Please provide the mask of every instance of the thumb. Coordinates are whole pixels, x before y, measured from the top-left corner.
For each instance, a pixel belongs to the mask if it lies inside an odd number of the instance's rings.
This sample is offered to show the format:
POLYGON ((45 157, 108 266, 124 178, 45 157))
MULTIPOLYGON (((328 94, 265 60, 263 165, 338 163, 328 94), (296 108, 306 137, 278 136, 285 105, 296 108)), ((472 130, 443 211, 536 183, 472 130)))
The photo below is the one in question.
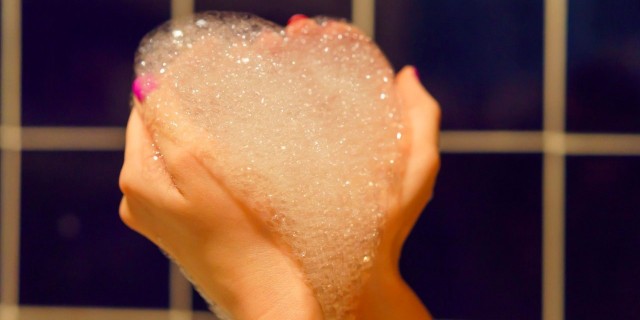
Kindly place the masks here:
POLYGON ((409 123, 413 126, 415 121, 415 128, 413 128, 415 134, 414 138, 421 142, 436 146, 438 145, 440 121, 441 119, 441 111, 438 103, 434 98, 422 85, 418 76, 417 70, 411 66, 405 66, 398 74, 396 78, 396 84, 399 96, 404 107, 405 113, 409 123))
POLYGON ((415 68, 407 66, 400 71, 396 78, 396 88, 402 105, 410 143, 406 154, 407 160, 403 181, 401 201, 404 213, 409 221, 405 225, 409 230, 426 204, 431 198, 440 163, 438 146, 440 119, 440 109, 438 103, 420 83, 415 68))

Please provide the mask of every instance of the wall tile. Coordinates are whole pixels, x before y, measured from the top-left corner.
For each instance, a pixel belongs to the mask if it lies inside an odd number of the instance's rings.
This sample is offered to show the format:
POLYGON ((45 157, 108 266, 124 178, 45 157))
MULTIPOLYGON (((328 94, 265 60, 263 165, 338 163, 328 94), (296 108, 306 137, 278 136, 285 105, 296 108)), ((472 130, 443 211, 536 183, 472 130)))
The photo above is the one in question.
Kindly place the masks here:
POLYGON ((463 1, 377 0, 376 39, 396 68, 409 64, 417 66, 423 82, 427 88, 441 104, 443 113, 442 127, 449 130, 494 129, 536 130, 542 127, 542 102, 543 0, 512 1, 508 0, 482 1, 463 1))
POLYGON ((141 38, 154 27, 170 18, 169 0, 155 1, 98 0, 94 1, 66 0, 39 1, 25 0, 23 4, 23 70, 22 79, 23 124, 30 126, 42 125, 47 126, 125 126, 129 110, 130 89, 133 78, 133 63, 135 51, 141 38))
POLYGON ((567 108, 567 129, 571 131, 640 133, 640 2, 633 0, 618 0, 614 1, 598 0, 581 0, 577 1, 569 1, 569 10, 567 108))
POLYGON ((168 261, 153 244, 125 226, 119 219, 118 207, 121 196, 118 186, 118 177, 123 158, 123 152, 24 152, 23 160, 20 290, 20 303, 26 305, 141 307, 168 307, 168 261))
POLYGON ((541 177, 542 159, 540 155, 491 155, 449 154, 442 157, 442 165, 433 200, 427 207, 411 234, 405 246, 401 261, 401 270, 405 278, 437 319, 541 319, 541 177))
POLYGON ((640 296, 640 208, 640 157, 580 157, 574 156, 567 159, 566 274, 566 319, 636 319, 640 318, 640 306, 637 301, 640 296))

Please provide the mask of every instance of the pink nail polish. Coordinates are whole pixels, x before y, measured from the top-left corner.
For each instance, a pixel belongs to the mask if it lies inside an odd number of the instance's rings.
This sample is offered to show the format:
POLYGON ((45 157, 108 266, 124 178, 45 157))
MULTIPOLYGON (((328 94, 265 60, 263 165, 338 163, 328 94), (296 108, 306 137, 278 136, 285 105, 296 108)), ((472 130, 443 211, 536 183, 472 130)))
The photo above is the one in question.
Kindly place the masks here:
POLYGON ((138 101, 143 102, 148 94, 155 90, 157 86, 155 82, 152 77, 148 76, 138 76, 134 81, 132 85, 132 90, 138 101))
POLYGON ((291 25, 291 24, 296 22, 299 21, 304 20, 309 18, 306 15, 302 14, 295 14, 289 19, 287 25, 291 25))

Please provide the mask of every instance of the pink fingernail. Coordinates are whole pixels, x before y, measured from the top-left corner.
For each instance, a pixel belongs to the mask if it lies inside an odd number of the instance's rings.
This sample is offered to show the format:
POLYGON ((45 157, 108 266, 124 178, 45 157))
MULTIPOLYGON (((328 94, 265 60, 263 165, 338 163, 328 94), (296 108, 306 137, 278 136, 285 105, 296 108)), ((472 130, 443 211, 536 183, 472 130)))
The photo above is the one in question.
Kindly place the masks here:
POLYGON ((418 69, 415 67, 413 67, 414 73, 416 78, 420 79, 420 75, 418 69))
POLYGON ((132 90, 138 101, 143 102, 150 93, 158 87, 152 77, 143 75, 136 78, 132 85, 132 90))
POLYGON ((301 20, 308 19, 308 18, 306 15, 302 14, 295 14, 289 19, 287 25, 291 25, 291 24, 301 20))

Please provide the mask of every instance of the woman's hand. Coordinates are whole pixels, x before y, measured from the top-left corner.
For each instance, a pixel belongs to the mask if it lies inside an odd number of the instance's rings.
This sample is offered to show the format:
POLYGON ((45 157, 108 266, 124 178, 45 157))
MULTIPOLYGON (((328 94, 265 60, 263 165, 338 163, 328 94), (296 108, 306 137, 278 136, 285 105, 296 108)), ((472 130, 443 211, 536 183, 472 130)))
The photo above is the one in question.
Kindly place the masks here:
POLYGON ((419 81, 416 70, 412 67, 405 67, 396 76, 396 88, 402 103, 410 140, 405 156, 407 157, 406 169, 402 183, 402 191, 397 209, 390 212, 383 228, 381 243, 369 278, 365 286, 358 312, 358 319, 431 319, 431 316, 419 299, 402 278, 399 271, 399 261, 402 248, 406 239, 425 206, 431 198, 440 164, 438 145, 440 119, 441 115, 438 103, 424 88, 419 81))
MULTIPOLYGON (((296 264, 279 245, 275 235, 264 222, 251 213, 224 188, 198 158, 166 138, 162 156, 155 149, 151 136, 134 106, 128 125, 124 165, 121 173, 120 186, 124 194, 120 209, 121 218, 130 227, 154 242, 176 260, 198 286, 203 294, 217 303, 222 310, 238 319, 322 319, 321 311, 296 264)), ((398 208, 390 212, 382 234, 382 239, 371 274, 364 289, 358 312, 359 319, 430 319, 429 313, 399 275, 398 263, 403 243, 432 194, 439 166, 438 133, 440 115, 438 104, 421 86, 412 67, 405 67, 396 78, 397 89, 403 102, 411 142, 405 152, 408 158, 398 208)))
POLYGON ((277 240, 267 226, 232 197, 197 157, 179 145, 172 144, 170 139, 163 139, 162 157, 154 149, 154 143, 135 106, 128 122, 124 164, 120 178, 120 187, 124 195, 120 208, 120 216, 127 225, 156 244, 170 255, 199 287, 203 295, 217 303, 220 310, 236 319, 322 319, 321 311, 311 291, 305 284, 300 270, 278 245, 277 240))
MULTIPOLYGON (((221 310, 237 319, 322 319, 322 313, 298 266, 263 219, 257 216, 231 195, 198 156, 170 139, 162 139, 162 156, 158 153, 151 135, 134 106, 127 129, 125 160, 120 179, 120 186, 124 194, 120 209, 121 218, 130 227, 154 242, 172 257, 198 286, 204 296, 216 302, 221 310)), ((410 143, 405 151, 407 158, 407 167, 401 187, 402 191, 397 207, 389 215, 383 230, 381 242, 372 270, 364 289, 358 312, 358 319, 430 319, 428 312, 399 274, 398 263, 403 243, 432 194, 439 163, 437 142, 440 116, 438 104, 421 86, 412 67, 405 67, 396 78, 397 90, 403 103, 410 143)), ((297 26, 289 26, 292 32, 307 22, 298 22, 297 26)))

